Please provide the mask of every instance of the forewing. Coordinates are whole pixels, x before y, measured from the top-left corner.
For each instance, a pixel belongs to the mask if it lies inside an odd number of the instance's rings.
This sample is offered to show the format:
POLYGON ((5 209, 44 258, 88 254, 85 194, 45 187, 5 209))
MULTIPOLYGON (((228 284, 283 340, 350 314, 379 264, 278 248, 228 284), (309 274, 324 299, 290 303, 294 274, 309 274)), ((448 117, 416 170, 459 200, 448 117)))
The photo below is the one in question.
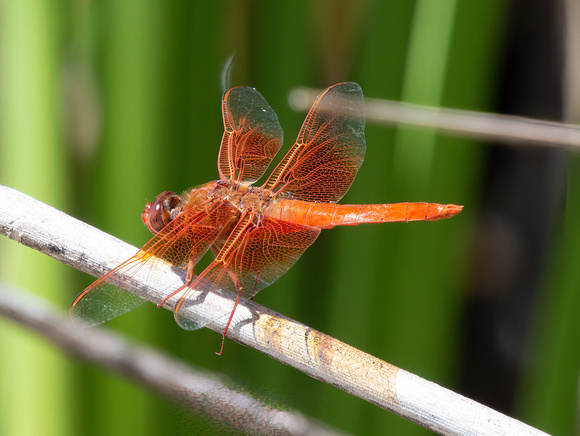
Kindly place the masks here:
POLYGON ((92 326, 100 324, 130 311, 145 302, 145 300, 122 289, 118 286, 123 286, 133 278, 145 265, 146 261, 141 257, 136 255, 131 258, 94 282, 79 294, 75 297, 70 308, 70 315, 73 320, 85 326, 92 326))
POLYGON ((274 192, 284 191, 291 194, 294 199, 321 202, 337 202, 344 196, 350 187, 364 159, 365 147, 364 129, 365 125, 365 108, 362 90, 358 84, 351 82, 337 84, 326 89, 319 95, 306 117, 296 142, 274 170, 264 186, 274 192))
POLYGON ((283 140, 283 132, 275 113, 260 93, 252 87, 237 87, 231 89, 224 94, 222 102, 222 110, 224 126, 224 131, 219 154, 218 165, 221 180, 228 179, 252 183, 261 177, 280 148, 283 140))
MULTIPOLYGON (((238 292, 240 288, 244 297, 251 298, 258 292, 271 284, 285 273, 314 241, 320 233, 320 229, 266 217, 256 223, 256 216, 251 213, 242 218, 222 248, 215 260, 200 274, 181 298, 176 307, 176 320, 183 328, 192 329, 203 326, 196 323, 192 323, 180 315, 181 309, 187 306, 187 301, 193 291, 207 289, 213 286, 238 292)), ((231 313, 220 315, 223 317, 231 313)))
POLYGON ((71 317, 85 325, 90 326, 100 324, 127 312, 142 304, 144 300, 122 289, 138 274, 154 274, 156 264, 161 259, 179 267, 189 265, 195 265, 213 243, 223 228, 231 217, 231 207, 224 203, 211 203, 187 210, 179 215, 158 233, 135 255, 90 285, 74 299, 70 309, 71 317))

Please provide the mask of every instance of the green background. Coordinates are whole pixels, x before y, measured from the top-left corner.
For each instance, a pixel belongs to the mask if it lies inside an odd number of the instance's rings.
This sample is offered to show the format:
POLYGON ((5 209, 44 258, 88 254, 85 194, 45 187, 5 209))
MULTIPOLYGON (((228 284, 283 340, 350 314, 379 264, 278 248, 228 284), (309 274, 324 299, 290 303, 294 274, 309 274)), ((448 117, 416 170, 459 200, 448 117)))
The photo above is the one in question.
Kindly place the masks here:
MULTIPOLYGON (((366 96, 480 111, 496 111, 502 52, 511 24, 506 3, 498 0, 349 1, 232 1, 90 0, 46 1, 16 0, 0 2, 0 183, 22 191, 139 247, 151 236, 139 219, 145 203, 164 190, 180 191, 217 178, 216 160, 222 129, 220 108, 222 64, 233 53, 232 85, 256 86, 279 116, 287 148, 295 138, 305 114, 289 110, 286 95, 297 84, 322 88, 346 80, 359 82, 366 96)), ((441 222, 360 226, 327 230, 284 277, 258 295, 255 301, 422 377, 460 392, 466 316, 465 307, 478 276, 473 273, 483 198, 497 193, 485 187, 489 145, 417 128, 367 125, 367 158, 343 203, 388 203, 418 201, 464 204, 461 215, 441 222)), ((0 320, 0 435, 53 435, 196 434, 215 429, 209 422, 147 392, 135 384, 63 354, 50 344, 7 320, 0 320)), ((524 355, 513 376, 515 388, 507 413, 551 433, 573 434, 578 414, 580 230, 580 168, 577 156, 572 156, 545 254, 524 355)), ((217 357, 221 336, 206 329, 192 333, 180 330, 169 313, 148 304, 106 325, 197 365, 223 373, 266 402, 300 410, 339 429, 358 434, 426 434, 427 430, 228 340, 222 357, 217 357)), ((93 279, 7 239, 0 237, 0 280, 41 294, 67 311, 71 299, 93 279)), ((501 245, 489 251, 501 259, 501 245)))

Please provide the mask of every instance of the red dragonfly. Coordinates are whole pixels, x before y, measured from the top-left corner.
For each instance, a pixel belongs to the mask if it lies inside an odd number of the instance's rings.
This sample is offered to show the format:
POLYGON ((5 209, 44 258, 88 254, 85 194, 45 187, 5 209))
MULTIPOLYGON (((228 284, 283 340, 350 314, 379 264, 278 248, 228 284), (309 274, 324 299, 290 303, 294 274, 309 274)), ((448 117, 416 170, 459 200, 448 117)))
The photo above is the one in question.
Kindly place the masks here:
POLYGON ((251 186, 262 176, 282 145, 283 132, 275 113, 258 91, 249 87, 237 87, 225 92, 222 101, 224 131, 218 158, 219 180, 205 183, 179 196, 169 191, 162 192, 154 202, 147 204, 142 219, 154 236, 137 254, 89 286, 74 299, 70 315, 92 325, 106 321, 132 309, 145 300, 117 288, 124 278, 146 264, 154 268, 156 259, 162 259, 187 270, 185 284, 161 300, 159 307, 175 294, 182 293, 174 309, 176 321, 184 328, 191 329, 200 327, 180 315, 185 303, 195 292, 217 286, 237 293, 237 298, 223 333, 221 354, 229 326, 241 297, 251 298, 282 276, 317 238, 321 230, 340 225, 357 225, 363 223, 426 221, 451 217, 461 211, 462 206, 427 203, 409 203, 366 205, 342 205, 336 204, 348 191, 363 161, 365 150, 365 106, 362 91, 358 84, 349 82, 334 85, 324 90, 317 98, 306 117, 295 143, 261 186, 251 186), (197 276, 193 275, 196 264, 210 249, 216 258, 197 276))

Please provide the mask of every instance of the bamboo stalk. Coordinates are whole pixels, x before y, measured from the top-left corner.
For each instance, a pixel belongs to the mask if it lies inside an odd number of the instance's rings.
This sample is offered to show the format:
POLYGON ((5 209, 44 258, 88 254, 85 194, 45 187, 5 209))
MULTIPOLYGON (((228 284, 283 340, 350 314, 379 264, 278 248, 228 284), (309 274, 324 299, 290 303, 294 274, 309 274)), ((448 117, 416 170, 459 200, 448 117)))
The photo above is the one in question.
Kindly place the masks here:
MULTIPOLYGON (((231 339, 260 351, 317 379, 335 386, 354 395, 441 434, 500 435, 539 435, 545 433, 392 365, 324 334, 248 300, 240 302, 227 336, 231 339)), ((96 276, 101 275, 135 253, 137 249, 57 210, 10 188, 0 186, 0 233, 76 268, 96 276)), ((236 296, 230 292, 208 294, 192 302, 184 312, 185 316, 197 322, 211 321, 207 327, 221 334, 236 296)), ((149 301, 160 301, 162 296, 159 289, 167 289, 168 284, 176 288, 182 284, 183 274, 168 265, 160 262, 151 278, 144 270, 127 283, 127 290, 149 301)), ((167 301, 171 308, 176 302, 177 296, 167 301)))

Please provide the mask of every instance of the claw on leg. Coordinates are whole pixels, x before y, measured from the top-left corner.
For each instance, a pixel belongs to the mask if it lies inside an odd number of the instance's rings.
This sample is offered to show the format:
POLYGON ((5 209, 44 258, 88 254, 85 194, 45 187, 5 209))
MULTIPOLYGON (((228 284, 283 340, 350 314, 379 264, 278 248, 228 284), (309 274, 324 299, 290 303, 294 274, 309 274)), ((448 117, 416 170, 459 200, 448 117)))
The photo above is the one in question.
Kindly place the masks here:
POLYGON ((222 353, 224 348, 226 334, 228 330, 238 304, 240 300, 242 295, 242 291, 240 287, 238 294, 238 295, 231 313, 229 318, 222 336, 222 342, 221 346, 220 351, 216 354, 221 356, 222 353))

